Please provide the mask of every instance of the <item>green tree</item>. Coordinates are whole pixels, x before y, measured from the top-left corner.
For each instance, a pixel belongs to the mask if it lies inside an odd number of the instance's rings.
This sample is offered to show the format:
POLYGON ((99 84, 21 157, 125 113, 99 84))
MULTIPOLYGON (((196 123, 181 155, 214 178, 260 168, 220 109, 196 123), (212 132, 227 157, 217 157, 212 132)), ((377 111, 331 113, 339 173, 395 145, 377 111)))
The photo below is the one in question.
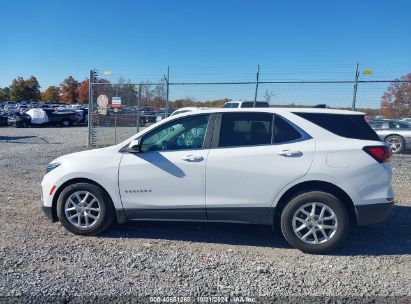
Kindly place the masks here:
POLYGON ((40 100, 41 96, 40 90, 40 86, 35 76, 31 76, 30 78, 26 80, 21 77, 14 79, 10 87, 10 100, 17 100, 36 101, 40 100))
POLYGON ((76 80, 71 76, 70 76, 64 80, 60 85, 61 92, 61 96, 62 100, 70 104, 72 104, 77 103, 78 99, 78 89, 80 85, 78 81, 76 80))
POLYGON ((60 88, 55 86, 49 86, 41 95, 42 101, 50 102, 53 101, 59 101, 60 93, 60 88))
POLYGON ((25 80, 21 77, 17 77, 17 78, 13 80, 11 85, 10 88, 10 99, 13 100, 25 99, 25 95, 26 87, 25 80))
POLYGON ((2 100, 9 100, 10 98, 10 88, 8 87, 4 87, 2 90, 3 97, 4 99, 2 100))

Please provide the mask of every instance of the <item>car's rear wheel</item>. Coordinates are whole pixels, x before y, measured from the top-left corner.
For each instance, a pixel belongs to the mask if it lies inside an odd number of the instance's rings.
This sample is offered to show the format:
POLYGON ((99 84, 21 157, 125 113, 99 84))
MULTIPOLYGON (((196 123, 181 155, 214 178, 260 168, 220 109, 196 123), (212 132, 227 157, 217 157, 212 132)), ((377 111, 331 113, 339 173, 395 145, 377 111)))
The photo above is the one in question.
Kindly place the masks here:
POLYGON ((281 216, 281 229, 284 236, 289 243, 294 247, 304 252, 309 253, 320 254, 329 252, 335 249, 341 245, 346 237, 349 227, 349 219, 347 211, 344 205, 332 194, 320 191, 310 191, 298 195, 292 198, 285 207, 281 216))
POLYGON ((88 183, 77 183, 68 186, 61 192, 57 204, 57 213, 60 221, 66 229, 73 233, 81 235, 95 235, 107 229, 112 223, 114 219, 114 208, 110 198, 103 189, 96 185, 88 183))
POLYGON ((385 143, 389 146, 393 154, 398 154, 402 153, 405 149, 405 142, 403 137, 396 135, 390 135, 392 136, 388 136, 385 140, 385 143))

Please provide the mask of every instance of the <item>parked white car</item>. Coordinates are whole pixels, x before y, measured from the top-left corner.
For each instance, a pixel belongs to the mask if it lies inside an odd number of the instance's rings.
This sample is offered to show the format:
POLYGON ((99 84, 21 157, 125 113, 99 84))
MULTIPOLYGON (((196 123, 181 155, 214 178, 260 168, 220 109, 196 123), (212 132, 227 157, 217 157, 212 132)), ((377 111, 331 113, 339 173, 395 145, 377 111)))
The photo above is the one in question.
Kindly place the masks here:
MULTIPOLYGON (((210 108, 204 107, 184 107, 176 110, 171 113, 170 116, 172 116, 184 113, 191 112, 195 112, 203 110, 207 110, 210 108)), ((165 112, 164 114, 157 116, 156 121, 157 122, 158 122, 166 118, 165 112)))
POLYGON ((394 196, 391 184, 390 150, 378 137, 366 122, 362 113, 341 110, 313 109, 256 108, 252 109, 218 109, 190 112, 168 118, 144 130, 118 145, 66 155, 52 161, 42 182, 43 210, 50 219, 60 221, 64 227, 75 234, 92 235, 102 232, 114 221, 121 223, 131 220, 186 220, 251 223, 279 226, 286 240, 293 246, 305 252, 324 253, 334 249, 342 243, 347 234, 350 222, 360 225, 382 222, 393 207, 394 196))
POLYGON ((184 108, 180 108, 174 111, 170 116, 172 116, 184 113, 190 112, 194 112, 206 110, 209 110, 209 108, 205 107, 182 107, 184 108))
MULTIPOLYGON (((254 106, 254 102, 252 101, 230 101, 223 104, 222 108, 253 108, 254 106)), ((268 102, 258 101, 256 103, 256 108, 259 108, 270 107, 268 102)))

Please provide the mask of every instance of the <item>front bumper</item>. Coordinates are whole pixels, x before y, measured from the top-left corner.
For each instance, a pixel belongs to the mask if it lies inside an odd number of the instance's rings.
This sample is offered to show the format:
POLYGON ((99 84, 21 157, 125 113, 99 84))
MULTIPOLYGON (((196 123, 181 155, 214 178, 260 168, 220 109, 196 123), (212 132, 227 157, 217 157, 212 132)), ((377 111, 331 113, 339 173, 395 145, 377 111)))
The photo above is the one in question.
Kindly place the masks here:
POLYGON ((366 225, 379 223, 384 221, 389 215, 394 205, 393 200, 392 202, 372 204, 360 205, 355 206, 357 215, 357 225, 366 225))
POLYGON ((43 209, 43 213, 45 214, 47 218, 53 222, 57 221, 56 220, 55 216, 53 214, 52 207, 43 206, 42 209, 43 209))

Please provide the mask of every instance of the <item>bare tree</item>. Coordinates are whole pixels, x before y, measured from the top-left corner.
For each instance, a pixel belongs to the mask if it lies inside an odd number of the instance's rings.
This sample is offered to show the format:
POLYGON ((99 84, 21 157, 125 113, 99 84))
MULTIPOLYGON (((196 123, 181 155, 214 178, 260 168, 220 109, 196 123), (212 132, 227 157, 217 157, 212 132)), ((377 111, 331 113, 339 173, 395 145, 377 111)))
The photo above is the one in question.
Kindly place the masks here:
POLYGON ((269 104, 271 101, 272 97, 274 97, 274 93, 270 91, 267 88, 264 93, 265 102, 266 100, 269 104))

